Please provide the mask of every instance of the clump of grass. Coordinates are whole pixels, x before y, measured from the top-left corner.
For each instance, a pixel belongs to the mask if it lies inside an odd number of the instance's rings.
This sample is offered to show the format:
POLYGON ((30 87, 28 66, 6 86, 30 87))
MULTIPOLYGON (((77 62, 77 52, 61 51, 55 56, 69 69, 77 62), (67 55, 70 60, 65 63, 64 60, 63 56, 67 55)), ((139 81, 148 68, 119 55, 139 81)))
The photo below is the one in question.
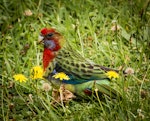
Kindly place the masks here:
POLYGON ((17 2, 4 0, 0 6, 3 11, 0 11, 1 16, 0 24, 2 25, 0 34, 1 38, 0 59, 1 77, 0 85, 1 83, 1 102, 0 119, 5 121, 10 119, 17 120, 149 120, 150 118, 149 110, 150 96, 149 90, 150 84, 149 80, 150 74, 149 47, 149 11, 150 9, 148 0, 146 2, 138 1, 114 1, 99 1, 95 0, 81 1, 48 1, 50 0, 42 1, 27 1, 22 4, 17 2), (56 107, 51 106, 50 102, 52 102, 51 91, 45 91, 42 89, 42 85, 47 80, 40 79, 34 80, 30 79, 30 70, 33 66, 42 65, 42 47, 37 44, 37 40, 40 29, 44 27, 54 27, 63 34, 69 44, 73 47, 75 51, 77 50, 84 56, 99 64, 115 68, 124 67, 124 68, 131 67, 134 71, 134 75, 130 75, 126 77, 122 76, 119 83, 122 88, 123 98, 119 103, 112 100, 107 100, 100 103, 93 100, 89 101, 81 100, 80 102, 76 101, 72 101, 64 107, 61 104, 56 107), (18 83, 14 82, 13 74, 14 75, 18 73, 23 73, 29 80, 25 83, 18 83), (32 12, 31 17, 24 13, 27 9, 32 12), (115 26, 115 30, 111 28, 115 26))

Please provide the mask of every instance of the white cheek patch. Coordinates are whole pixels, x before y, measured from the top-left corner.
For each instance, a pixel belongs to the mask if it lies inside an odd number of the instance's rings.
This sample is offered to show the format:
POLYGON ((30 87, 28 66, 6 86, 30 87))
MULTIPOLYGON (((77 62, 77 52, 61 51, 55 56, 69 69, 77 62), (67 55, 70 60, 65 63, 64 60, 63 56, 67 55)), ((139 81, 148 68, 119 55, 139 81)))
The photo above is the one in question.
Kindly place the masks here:
POLYGON ((41 41, 45 38, 44 37, 40 35, 39 34, 38 40, 41 41))
POLYGON ((49 49, 52 50, 56 47, 56 43, 55 45, 54 41, 49 40, 45 40, 44 42, 44 46, 49 49))

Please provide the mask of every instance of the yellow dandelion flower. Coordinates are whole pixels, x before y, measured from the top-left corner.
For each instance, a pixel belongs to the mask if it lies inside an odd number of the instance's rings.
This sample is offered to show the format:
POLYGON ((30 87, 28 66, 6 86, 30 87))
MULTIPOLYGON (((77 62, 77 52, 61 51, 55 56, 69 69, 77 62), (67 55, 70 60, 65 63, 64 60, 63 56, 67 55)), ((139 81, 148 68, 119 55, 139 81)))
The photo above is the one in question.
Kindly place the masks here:
POLYGON ((43 79, 43 71, 42 67, 38 66, 34 66, 31 70, 31 78, 34 79, 43 79))
POLYGON ((67 75, 63 72, 59 72, 61 73, 56 73, 53 77, 56 79, 65 80, 69 80, 70 79, 68 75, 67 75))
POLYGON ((112 79, 113 78, 119 78, 119 74, 117 72, 113 71, 109 71, 105 74, 109 77, 108 78, 112 79))
POLYGON ((22 74, 16 74, 12 77, 17 81, 18 81, 22 83, 22 82, 26 82, 27 78, 22 74))

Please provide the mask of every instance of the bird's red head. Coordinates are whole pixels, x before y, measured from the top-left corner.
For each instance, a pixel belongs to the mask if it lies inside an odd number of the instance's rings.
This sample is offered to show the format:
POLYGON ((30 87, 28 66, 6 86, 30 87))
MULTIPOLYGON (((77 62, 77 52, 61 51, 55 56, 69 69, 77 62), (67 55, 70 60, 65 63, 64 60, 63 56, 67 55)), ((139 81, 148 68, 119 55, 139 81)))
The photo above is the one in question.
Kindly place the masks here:
POLYGON ((50 29, 48 28, 43 28, 40 33, 39 40, 40 38, 40 43, 41 41, 44 45, 43 60, 44 71, 48 66, 49 64, 55 57, 56 55, 56 52, 60 50, 63 45, 64 41, 64 40, 60 33, 58 33, 55 29, 51 28, 50 29))
POLYGON ((41 42, 42 41, 44 44, 44 48, 47 48, 51 50, 52 51, 59 51, 57 50, 61 49, 63 42, 63 37, 59 34, 61 33, 58 33, 55 29, 51 28, 50 29, 46 28, 43 28, 41 31, 39 38, 41 42))
POLYGON ((56 32, 55 29, 51 28, 52 29, 44 28, 41 30, 41 34, 44 35, 46 35, 50 33, 55 33, 56 32))

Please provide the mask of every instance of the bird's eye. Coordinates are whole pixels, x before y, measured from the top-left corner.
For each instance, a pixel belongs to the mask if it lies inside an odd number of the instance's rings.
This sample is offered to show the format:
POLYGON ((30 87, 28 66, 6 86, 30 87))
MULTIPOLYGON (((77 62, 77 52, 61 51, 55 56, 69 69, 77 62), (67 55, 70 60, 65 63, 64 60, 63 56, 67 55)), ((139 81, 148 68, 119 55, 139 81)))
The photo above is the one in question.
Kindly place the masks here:
POLYGON ((48 33, 50 34, 47 34, 48 39, 49 38, 53 36, 53 33, 48 33))

